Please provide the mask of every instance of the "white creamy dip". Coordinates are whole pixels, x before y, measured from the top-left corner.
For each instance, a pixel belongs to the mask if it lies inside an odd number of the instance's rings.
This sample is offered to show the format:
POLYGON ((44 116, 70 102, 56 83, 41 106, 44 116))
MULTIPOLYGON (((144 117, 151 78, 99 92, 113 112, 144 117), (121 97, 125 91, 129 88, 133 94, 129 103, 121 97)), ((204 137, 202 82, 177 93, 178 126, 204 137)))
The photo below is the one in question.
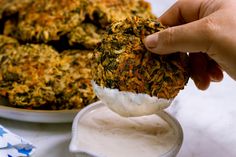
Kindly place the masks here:
POLYGON ((78 125, 76 147, 78 147, 81 151, 90 153, 100 157, 158 157, 169 151, 172 147, 176 144, 177 136, 173 128, 157 115, 153 115, 138 117, 122 117, 115 113, 105 106, 102 106, 98 108, 87 113, 80 118, 78 125))

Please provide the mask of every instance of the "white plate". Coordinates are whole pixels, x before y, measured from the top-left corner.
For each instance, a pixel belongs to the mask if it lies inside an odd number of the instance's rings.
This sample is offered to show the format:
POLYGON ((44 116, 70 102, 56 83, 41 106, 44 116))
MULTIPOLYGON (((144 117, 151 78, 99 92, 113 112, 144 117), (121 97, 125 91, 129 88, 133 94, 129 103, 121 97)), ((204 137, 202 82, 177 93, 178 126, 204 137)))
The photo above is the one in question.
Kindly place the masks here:
POLYGON ((30 122, 47 123, 65 123, 72 122, 74 118, 79 111, 79 108, 77 111, 76 109, 72 110, 35 110, 23 109, 6 106, 7 102, 3 99, 0 96, 0 117, 14 120, 30 122))

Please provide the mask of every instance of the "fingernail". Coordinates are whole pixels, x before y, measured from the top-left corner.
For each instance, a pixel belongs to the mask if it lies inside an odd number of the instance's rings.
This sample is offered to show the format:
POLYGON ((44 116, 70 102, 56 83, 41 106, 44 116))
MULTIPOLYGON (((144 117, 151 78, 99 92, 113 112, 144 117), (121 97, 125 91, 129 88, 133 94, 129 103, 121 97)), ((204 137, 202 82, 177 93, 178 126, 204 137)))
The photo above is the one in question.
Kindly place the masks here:
POLYGON ((193 79, 195 84, 196 85, 198 89, 202 90, 206 90, 209 86, 209 82, 210 83, 209 77, 205 78, 205 79, 199 76, 198 76, 193 79))
POLYGON ((157 46, 158 38, 158 34, 154 34, 147 36, 144 41, 145 41, 146 47, 150 49, 155 48, 157 46))

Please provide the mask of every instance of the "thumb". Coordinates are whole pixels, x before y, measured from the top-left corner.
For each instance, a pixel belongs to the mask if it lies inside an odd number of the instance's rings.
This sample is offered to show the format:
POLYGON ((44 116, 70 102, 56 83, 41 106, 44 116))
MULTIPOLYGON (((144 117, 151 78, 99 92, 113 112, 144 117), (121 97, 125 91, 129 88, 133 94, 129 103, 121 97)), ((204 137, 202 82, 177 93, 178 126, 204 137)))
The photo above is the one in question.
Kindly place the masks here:
POLYGON ((209 23, 207 19, 202 19, 197 21, 196 21, 186 24, 173 27, 170 27, 161 31, 148 36, 144 39, 144 43, 147 49, 152 52, 154 53, 163 54, 167 54, 175 52, 206 52, 209 48, 211 40, 210 39, 212 35, 212 31, 211 26, 213 25, 209 23))

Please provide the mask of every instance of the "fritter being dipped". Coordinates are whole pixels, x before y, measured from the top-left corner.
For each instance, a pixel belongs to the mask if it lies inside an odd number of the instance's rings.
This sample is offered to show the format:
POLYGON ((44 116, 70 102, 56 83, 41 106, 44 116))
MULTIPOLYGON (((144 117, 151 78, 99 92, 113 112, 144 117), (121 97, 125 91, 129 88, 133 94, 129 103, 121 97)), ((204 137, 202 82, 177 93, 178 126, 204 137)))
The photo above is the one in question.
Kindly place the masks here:
MULTIPOLYGON (((127 101, 135 102, 140 104, 144 103, 148 104, 147 99, 143 102, 138 102, 142 99, 136 95, 143 94, 149 95, 152 100, 149 102, 154 105, 155 110, 164 108, 169 105, 171 100, 178 94, 181 89, 183 89, 188 80, 189 76, 187 69, 187 54, 177 53, 163 56, 151 53, 145 47, 143 43, 144 36, 146 36, 165 29, 158 21, 137 17, 132 17, 112 24, 104 36, 102 41, 95 51, 95 58, 97 64, 94 69, 95 91, 99 98, 104 97, 111 99, 106 101, 112 101, 111 98, 117 94, 110 95, 106 88, 113 89, 114 92, 122 91, 132 93, 133 97, 120 98, 123 99, 127 99, 127 101), (156 103, 160 100, 168 100, 163 102, 158 106, 156 103), (154 97, 159 98, 154 100, 154 97)), ((140 112, 148 112, 143 114, 148 114, 154 111, 144 111, 143 106, 139 105, 140 112)), ((117 98, 115 98, 118 102, 117 98)))

